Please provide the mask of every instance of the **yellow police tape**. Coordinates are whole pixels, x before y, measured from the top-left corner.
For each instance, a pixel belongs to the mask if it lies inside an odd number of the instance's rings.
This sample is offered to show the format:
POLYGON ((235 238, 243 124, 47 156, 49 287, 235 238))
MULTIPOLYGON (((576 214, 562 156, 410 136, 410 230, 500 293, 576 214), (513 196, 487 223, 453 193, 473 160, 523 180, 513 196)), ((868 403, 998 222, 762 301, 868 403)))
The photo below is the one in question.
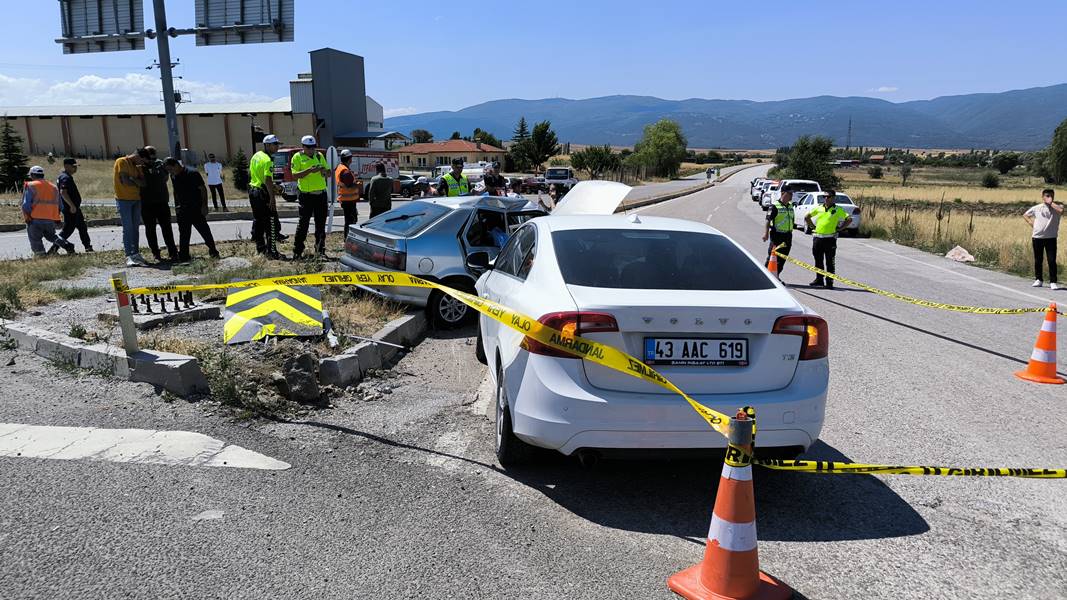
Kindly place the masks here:
POLYGON ((804 262, 783 254, 776 249, 774 253, 779 257, 824 277, 828 277, 850 286, 857 287, 876 294, 923 307, 966 313, 996 315, 1013 315, 1031 313, 1045 313, 1049 308, 999 308, 956 305, 919 299, 880 289, 833 274, 804 262))
MULTIPOLYGON (((275 285, 337 285, 404 286, 436 289, 457 299, 495 320, 544 344, 660 386, 680 395, 714 429, 726 437, 731 418, 696 401, 663 376, 641 361, 615 348, 546 326, 534 319, 489 300, 402 272, 328 272, 272 278, 266 278, 221 284, 193 284, 124 288, 117 278, 111 281, 117 292, 134 295, 219 290, 275 285)), ((988 476, 1034 478, 1067 478, 1067 469, 1010 468, 964 468, 921 466, 899 466, 817 461, 759 459, 731 444, 728 448, 727 463, 736 465, 753 464, 776 470, 828 474, 887 474, 965 476, 988 476)), ((755 434, 754 410, 746 409, 752 421, 755 434)))
POLYGON ((173 285, 120 289, 115 290, 133 295, 216 290, 274 285, 338 285, 405 286, 437 289, 461 301, 482 313, 544 344, 652 383, 678 394, 715 430, 725 435, 729 417, 696 401, 655 370, 641 361, 615 348, 546 326, 534 319, 489 300, 402 272, 331 272, 241 281, 224 284, 201 284, 173 285))

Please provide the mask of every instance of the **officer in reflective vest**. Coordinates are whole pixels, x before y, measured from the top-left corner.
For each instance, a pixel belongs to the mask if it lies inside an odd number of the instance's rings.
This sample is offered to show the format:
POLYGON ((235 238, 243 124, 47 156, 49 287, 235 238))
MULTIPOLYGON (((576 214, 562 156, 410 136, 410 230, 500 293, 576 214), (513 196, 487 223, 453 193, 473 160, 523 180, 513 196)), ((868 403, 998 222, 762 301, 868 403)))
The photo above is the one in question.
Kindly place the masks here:
POLYGON ((340 154, 340 162, 335 171, 335 180, 337 184, 337 200, 341 205, 344 216, 344 230, 346 237, 350 226, 357 223, 357 203, 360 198, 362 190, 362 184, 356 177, 350 167, 353 155, 349 149, 343 149, 340 154))
POLYGON ((57 226, 61 221, 60 204, 60 194, 56 186, 45 179, 44 169, 40 166, 32 166, 29 171, 30 180, 25 183, 21 206, 31 249, 35 256, 42 256, 46 254, 42 238, 46 239, 53 244, 47 254, 53 254, 61 247, 69 254, 74 254, 75 250, 72 243, 56 235, 55 231, 57 226))
POLYGON ((451 161, 452 171, 445 174, 442 178, 442 185, 439 186, 438 195, 451 197, 455 196, 468 195, 470 187, 468 179, 462 173, 464 161, 458 158, 451 161))
MULTIPOLYGON (((830 273, 835 273, 835 263, 838 233, 852 223, 850 213, 835 205, 835 190, 826 190, 823 204, 810 211, 805 218, 805 223, 813 232, 813 251, 815 266, 830 273)), ((829 289, 833 289, 833 278, 825 278, 820 274, 811 282, 810 286, 824 286, 829 289)))
MULTIPOLYGON (((788 255, 792 244, 792 234, 794 226, 794 211, 791 191, 783 191, 779 200, 771 204, 767 217, 765 232, 762 238, 764 242, 770 240, 767 259, 765 266, 769 263, 770 253, 780 245, 785 245, 778 249, 779 254, 788 255)), ((780 280, 782 269, 787 261, 781 260, 778 263, 778 276, 780 280)))

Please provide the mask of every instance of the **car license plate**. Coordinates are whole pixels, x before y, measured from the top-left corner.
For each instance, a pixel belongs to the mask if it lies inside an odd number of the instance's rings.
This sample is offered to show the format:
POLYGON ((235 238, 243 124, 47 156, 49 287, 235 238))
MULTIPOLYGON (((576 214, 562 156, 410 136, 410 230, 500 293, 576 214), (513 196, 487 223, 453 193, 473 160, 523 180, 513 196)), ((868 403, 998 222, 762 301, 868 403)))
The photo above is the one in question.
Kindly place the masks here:
POLYGON ((644 357, 646 364, 655 365, 693 366, 748 366, 747 339, 665 338, 645 338, 644 357))

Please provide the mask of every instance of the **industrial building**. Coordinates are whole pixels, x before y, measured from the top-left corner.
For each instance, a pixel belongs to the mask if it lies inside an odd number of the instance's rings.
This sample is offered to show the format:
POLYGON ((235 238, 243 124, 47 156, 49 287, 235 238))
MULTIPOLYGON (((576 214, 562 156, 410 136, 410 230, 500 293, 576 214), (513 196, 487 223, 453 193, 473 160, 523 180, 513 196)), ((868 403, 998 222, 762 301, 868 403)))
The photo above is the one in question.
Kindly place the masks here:
MULTIPOLYGON (((290 96, 276 101, 233 104, 211 104, 181 103, 177 108, 179 133, 182 145, 199 158, 212 152, 223 161, 234 157, 239 149, 249 156, 264 132, 277 134, 285 145, 298 145, 301 135, 314 134, 323 148, 332 145, 383 149, 408 139, 400 133, 383 131, 383 107, 366 94, 363 57, 326 48, 310 52, 311 72, 298 75, 290 84, 290 96)), ((130 153, 140 146, 152 145, 162 149, 168 146, 163 106, 159 105, 58 106, 7 107, 0 110, 21 136, 27 153, 90 158, 109 158, 130 153)))

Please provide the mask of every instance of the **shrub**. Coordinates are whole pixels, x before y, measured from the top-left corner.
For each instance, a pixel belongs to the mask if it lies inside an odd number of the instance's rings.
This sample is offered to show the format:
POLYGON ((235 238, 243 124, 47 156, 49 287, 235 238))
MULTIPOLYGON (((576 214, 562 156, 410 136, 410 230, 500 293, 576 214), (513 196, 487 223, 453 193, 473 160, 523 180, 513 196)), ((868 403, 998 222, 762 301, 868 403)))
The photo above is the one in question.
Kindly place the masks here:
POLYGON ((981 183, 983 187, 988 188, 995 188, 999 187, 1000 182, 1000 178, 996 173, 992 172, 988 172, 983 175, 981 183))
POLYGON ((21 311, 24 307, 18 293, 18 289, 14 284, 0 284, 0 319, 10 319, 14 317, 17 312, 21 311))
POLYGON ((250 177, 248 160, 242 149, 244 148, 239 148, 237 153, 233 160, 232 174, 234 187, 241 191, 247 191, 249 187, 250 177))
POLYGON ((883 175, 883 170, 881 166, 872 166, 867 169, 868 174, 871 179, 882 179, 883 175))

